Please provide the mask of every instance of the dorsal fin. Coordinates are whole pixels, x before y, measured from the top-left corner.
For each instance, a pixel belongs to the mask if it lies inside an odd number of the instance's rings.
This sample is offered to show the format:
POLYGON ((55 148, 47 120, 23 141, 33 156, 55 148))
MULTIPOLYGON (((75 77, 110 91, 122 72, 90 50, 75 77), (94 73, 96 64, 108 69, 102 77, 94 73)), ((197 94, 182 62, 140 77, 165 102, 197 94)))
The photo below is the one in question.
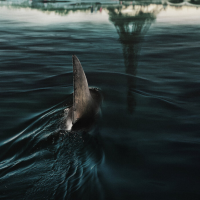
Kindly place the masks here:
POLYGON ((78 58, 74 55, 72 56, 73 66, 73 84, 74 88, 73 101, 73 107, 72 122, 73 124, 87 112, 87 110, 89 103, 90 102, 92 101, 90 93, 88 86, 88 83, 84 72, 80 62, 78 58))

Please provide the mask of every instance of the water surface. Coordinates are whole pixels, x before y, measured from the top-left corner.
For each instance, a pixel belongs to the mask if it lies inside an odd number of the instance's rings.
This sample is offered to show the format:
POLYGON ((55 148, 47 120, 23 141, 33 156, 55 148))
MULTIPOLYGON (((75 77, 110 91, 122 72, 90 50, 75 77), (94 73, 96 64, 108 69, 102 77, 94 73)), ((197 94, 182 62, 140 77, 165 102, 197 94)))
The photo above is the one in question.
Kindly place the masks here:
POLYGON ((155 1, 137 2, 125 2, 110 1, 98 3, 94 1, 42 2, 34 1, 0 1, 0 80, 1 84, 0 97, 0 152, 0 199, 67 199, 72 200, 83 199, 103 199, 107 200, 138 199, 199 199, 199 188, 200 182, 199 169, 200 139, 199 135, 200 125, 200 70, 199 66, 200 60, 199 54, 200 48, 200 13, 198 1, 162 2, 155 1), (91 131, 86 133, 69 133, 61 128, 65 108, 71 106, 73 89, 72 60, 72 54, 78 55, 86 74, 90 86, 99 88, 102 92, 104 99, 102 106, 102 116, 91 131))

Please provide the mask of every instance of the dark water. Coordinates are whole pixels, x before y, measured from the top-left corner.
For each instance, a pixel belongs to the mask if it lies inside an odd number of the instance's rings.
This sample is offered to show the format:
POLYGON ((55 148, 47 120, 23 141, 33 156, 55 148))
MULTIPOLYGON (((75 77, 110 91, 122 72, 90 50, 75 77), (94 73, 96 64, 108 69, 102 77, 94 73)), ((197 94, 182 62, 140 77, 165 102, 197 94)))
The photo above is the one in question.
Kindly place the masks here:
POLYGON ((200 199, 200 158, 200 66, 200 11, 197 0, 194 7, 191 2, 183 3, 170 2, 162 4, 148 3, 133 6, 128 2, 118 3, 110 0, 106 5, 88 2, 84 4, 71 5, 67 2, 58 4, 56 8, 49 3, 34 2, 18 2, 12 5, 5 2, 0 3, 0 81, 1 85, 0 96, 0 199, 67 199, 71 200, 106 199, 118 200, 127 199, 171 199, 200 199), (93 129, 87 133, 69 133, 61 129, 64 109, 72 104, 73 83, 72 78, 72 54, 76 54, 80 60, 85 71, 90 86, 100 88, 105 99, 102 106, 102 116, 93 129))

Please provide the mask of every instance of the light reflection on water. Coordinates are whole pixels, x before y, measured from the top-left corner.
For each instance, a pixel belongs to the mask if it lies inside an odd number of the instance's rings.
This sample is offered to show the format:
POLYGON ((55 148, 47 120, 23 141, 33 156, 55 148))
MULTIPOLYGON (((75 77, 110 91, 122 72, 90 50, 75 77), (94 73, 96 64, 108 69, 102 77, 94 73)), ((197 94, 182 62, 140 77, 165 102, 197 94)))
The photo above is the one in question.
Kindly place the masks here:
POLYGON ((0 199, 107 199, 185 199, 198 199, 199 172, 199 130, 200 108, 199 103, 200 97, 199 62, 199 22, 200 14, 197 1, 165 1, 161 2, 155 1, 146 4, 123 1, 119 2, 111 1, 100 4, 91 1, 84 4, 72 2, 58 3, 33 1, 1 2, 0 11, 0 53, 1 69, 0 79, 1 83, 0 98, 1 118, 0 173, 0 199), (60 128, 64 108, 70 106, 72 101, 72 69, 71 54, 76 54, 81 61, 90 85, 101 89, 104 97, 102 108, 102 117, 90 133, 67 133, 60 128))

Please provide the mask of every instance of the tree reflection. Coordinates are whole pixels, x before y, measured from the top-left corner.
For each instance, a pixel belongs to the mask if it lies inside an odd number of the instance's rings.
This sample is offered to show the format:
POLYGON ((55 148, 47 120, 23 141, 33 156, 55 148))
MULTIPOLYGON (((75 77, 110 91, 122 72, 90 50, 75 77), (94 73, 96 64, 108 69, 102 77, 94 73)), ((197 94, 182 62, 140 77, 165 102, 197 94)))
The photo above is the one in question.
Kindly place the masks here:
POLYGON ((133 113, 136 105, 135 95, 132 90, 136 88, 136 79, 132 76, 135 76, 137 68, 140 51, 141 46, 144 36, 149 28, 151 24, 155 19, 157 14, 160 10, 160 7, 156 6, 154 10, 148 11, 148 6, 122 6, 117 7, 119 8, 110 7, 108 8, 110 21, 113 23, 116 29, 119 36, 119 40, 122 45, 123 49, 124 62, 125 66, 126 72, 129 76, 127 76, 127 83, 128 87, 127 96, 127 101, 128 109, 129 113, 133 113), (126 11, 128 7, 129 12, 126 11))

